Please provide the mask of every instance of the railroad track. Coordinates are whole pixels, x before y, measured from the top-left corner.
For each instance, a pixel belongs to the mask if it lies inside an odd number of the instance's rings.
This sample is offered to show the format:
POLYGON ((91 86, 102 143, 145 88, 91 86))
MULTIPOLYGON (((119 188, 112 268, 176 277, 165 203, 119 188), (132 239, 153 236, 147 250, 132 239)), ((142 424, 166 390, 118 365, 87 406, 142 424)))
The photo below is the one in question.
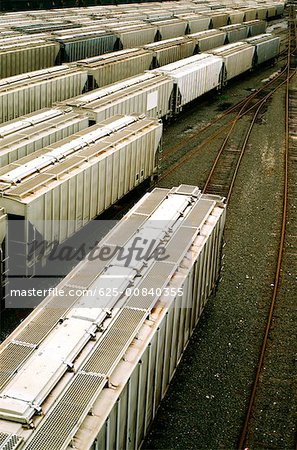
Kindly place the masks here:
POLYGON ((287 74, 285 82, 285 137, 284 170, 283 203, 277 258, 273 288, 265 330, 261 347, 254 380, 244 421, 239 441, 238 448, 243 449, 249 445, 249 439, 251 424, 253 417, 254 410, 264 365, 267 354, 268 341, 272 330, 272 325, 275 311, 282 283, 285 283, 286 272, 296 273, 296 238, 297 234, 296 219, 297 214, 295 204, 297 196, 296 180, 297 168, 297 147, 296 138, 297 122, 296 118, 297 108, 297 88, 290 90, 290 84, 296 77, 296 69, 292 68, 291 61, 292 50, 297 43, 296 36, 296 24, 294 17, 290 16, 289 25, 289 36, 287 74), (284 263, 284 254, 287 260, 284 263))
MULTIPOLYGON (((200 152, 208 145, 214 145, 217 139, 225 136, 223 144, 225 150, 228 148, 225 140, 230 138, 235 130, 235 126, 242 118, 251 113, 260 106, 258 114, 266 102, 278 89, 284 85, 286 79, 287 65, 271 80, 239 102, 228 109, 195 133, 191 137, 184 140, 162 154, 162 163, 176 154, 183 148, 188 149, 191 144, 195 145, 191 148, 166 169, 158 179, 161 181, 176 171, 200 152), (200 139, 198 145, 194 142, 200 139), (230 119, 230 115, 234 116, 230 119)), ((216 184, 223 186, 222 191, 215 189, 212 193, 226 192, 226 180, 223 184, 220 176, 220 181, 216 184)), ((232 149, 232 158, 229 154, 229 162, 228 166, 233 165, 234 155, 238 150, 232 149)), ((222 152, 221 146, 217 154, 225 158, 227 152, 222 152)), ((210 171, 210 174, 218 173, 213 166, 210 171)), ((218 166, 218 157, 215 158, 214 165, 218 166)), ((231 170, 225 168, 225 174, 231 170)), ((207 179, 208 186, 211 180, 207 179)), ((208 189, 210 193, 210 187, 208 189)))

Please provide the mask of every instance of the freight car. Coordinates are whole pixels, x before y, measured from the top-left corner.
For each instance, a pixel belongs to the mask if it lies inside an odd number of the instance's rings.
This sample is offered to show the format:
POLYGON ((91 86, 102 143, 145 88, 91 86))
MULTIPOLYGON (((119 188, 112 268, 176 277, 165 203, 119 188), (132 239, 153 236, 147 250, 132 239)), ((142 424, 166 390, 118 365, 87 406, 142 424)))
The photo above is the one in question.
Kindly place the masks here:
POLYGON ((263 34, 246 39, 245 42, 246 42, 255 46, 254 65, 263 64, 264 62, 271 61, 278 57, 280 48, 280 38, 276 37, 271 34, 267 33, 268 34, 263 34))
POLYGON ((209 50, 208 52, 215 56, 220 57, 223 61, 224 66, 224 70, 222 79, 222 83, 225 84, 229 80, 249 70, 253 67, 255 48, 254 46, 249 44, 246 42, 239 42, 227 45, 214 49, 209 50))
POLYGON ((0 207, 0 311, 2 308, 2 304, 5 294, 5 287, 7 282, 6 278, 7 262, 5 256, 5 242, 7 235, 7 216, 4 209, 0 207))
MULTIPOLYGON (((95 57, 71 63, 71 67, 80 67, 84 68, 88 71, 89 79, 89 90, 107 85, 141 73, 146 70, 157 68, 164 65, 172 63, 201 52, 223 45, 228 40, 227 33, 232 34, 229 27, 222 27, 220 30, 212 29, 172 39, 151 43, 140 48, 118 51, 95 57)), ((236 26, 236 30, 233 30, 232 40, 238 31, 244 37, 251 36, 266 28, 265 22, 259 21, 254 21, 257 23, 244 23, 241 30, 236 26)))
POLYGON ((139 447, 152 421, 206 303, 218 279, 226 206, 220 196, 202 195, 198 187, 183 185, 170 189, 157 189, 143 197, 121 221, 99 243, 91 255, 81 262, 57 287, 57 291, 48 296, 1 345, 0 412, 0 432, 7 442, 16 442, 24 450, 57 450, 74 446, 78 449, 135 449, 139 447), (143 250, 141 257, 136 257, 135 246, 143 250), (120 253, 132 257, 124 261, 120 258, 120 253), (162 249, 162 258, 158 256, 157 248, 162 249), (40 373, 38 379, 31 375, 40 373), (106 256, 103 261, 102 250, 106 256))
POLYGON ((65 35, 58 32, 52 35, 52 39, 60 45, 60 63, 70 62, 103 54, 112 52, 117 49, 117 45, 118 39, 116 35, 110 32, 102 30, 86 31, 82 29, 75 29, 77 30, 72 30, 65 35))
MULTIPOLYGON (((280 38, 265 33, 257 38, 250 38, 243 42, 227 45, 210 50, 209 53, 215 53, 215 57, 209 58, 209 54, 201 53, 158 68, 124 80, 92 91, 61 103, 65 107, 69 106, 87 114, 91 121, 99 121, 116 113, 129 114, 134 112, 143 113, 151 117, 169 117, 178 113, 188 103, 215 88, 220 89, 225 85, 227 81, 266 61, 272 61, 278 55, 280 38)), ((212 34, 214 30, 208 30, 207 34, 212 34)), ((214 36, 210 35, 210 42, 214 36)))
POLYGON ((173 111, 173 80, 162 74, 148 72, 139 76, 136 76, 77 97, 61 103, 62 106, 66 105, 88 116, 91 122, 97 123, 116 114, 131 114, 139 111, 147 116, 156 118, 167 117, 171 115, 173 111))
POLYGON ((76 96, 83 92, 87 82, 87 71, 78 67, 70 67, 64 65, 46 69, 27 73, 3 79, 0 80, 0 123, 4 122, 43 108, 52 106, 54 102, 61 101, 76 96))
POLYGON ((155 73, 160 73, 165 74, 174 81, 175 89, 175 93, 173 103, 173 108, 175 113, 180 112, 183 106, 204 94, 220 86, 223 66, 223 59, 209 54, 202 53, 177 62, 155 69, 155 73))
POLYGON ((80 68, 87 71, 89 78, 89 89, 92 89, 110 84, 141 73, 150 68, 153 60, 153 55, 151 51, 137 48, 131 48, 133 49, 119 51, 96 57, 85 59, 71 64, 71 67, 76 68, 80 68))
POLYGON ((192 40, 189 36, 179 37, 152 43, 143 47, 144 50, 152 51, 153 57, 150 69, 159 67, 191 56, 196 52, 197 44, 193 38, 192 40))
POLYGON ((58 55, 60 50, 60 45, 56 42, 51 42, 45 39, 27 36, 22 39, 16 37, 14 38, 0 39, 0 78, 4 78, 49 67, 56 65, 58 55))
MULTIPOLYGON (((25 275, 30 275, 35 267, 37 259, 33 251, 30 259, 30 242, 34 241, 38 242, 59 243, 63 242, 137 186, 154 175, 158 169, 158 161, 162 131, 162 124, 159 120, 133 116, 115 116, 96 125, 49 146, 41 149, 0 169, 0 179, 1 205, 5 208, 9 218, 11 214, 15 220, 22 220, 24 241, 18 236, 11 236, 10 243, 20 257, 14 262, 25 275)), ((39 263, 46 263, 46 251, 39 263)), ((49 254, 52 248, 47 248, 49 254)))
POLYGON ((195 42, 195 48, 196 52, 203 52, 209 49, 217 47, 224 45, 226 38, 226 32, 222 30, 217 30, 215 29, 202 31, 197 33, 191 34, 187 36, 191 41, 195 42))
POLYGON ((0 168, 30 154, 42 148, 52 144, 71 135, 83 130, 89 126, 88 117, 73 111, 69 108, 53 108, 51 109, 46 109, 26 115, 5 123, 0 128, 0 168))

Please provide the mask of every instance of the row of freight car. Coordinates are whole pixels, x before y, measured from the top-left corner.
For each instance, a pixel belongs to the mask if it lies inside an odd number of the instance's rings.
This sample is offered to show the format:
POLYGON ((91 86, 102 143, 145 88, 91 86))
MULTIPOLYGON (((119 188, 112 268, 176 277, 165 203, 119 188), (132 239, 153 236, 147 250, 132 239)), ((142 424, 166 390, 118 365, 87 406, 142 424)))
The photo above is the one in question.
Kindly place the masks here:
MULTIPOLYGON (((112 52, 113 45, 109 47, 104 34, 100 33, 95 37, 83 35, 81 41, 71 40, 64 46, 63 54, 67 54, 67 58, 62 58, 61 62, 66 60, 73 61, 88 59, 87 63, 92 63, 101 60, 100 55, 105 54, 102 61, 112 57, 119 59, 124 55, 133 55, 137 51, 148 57, 143 70, 157 67, 211 48, 259 34, 266 31, 266 21, 256 20, 239 24, 225 26, 218 29, 206 30, 187 35, 150 43, 141 47, 119 52, 112 52), (90 59, 94 54, 96 59, 90 59)), ((45 39, 22 36, 16 40, 11 38, 4 39, 0 45, 0 78, 7 77, 53 66, 60 61, 58 55, 61 55, 59 43, 51 42, 45 39)), ((139 34, 138 46, 147 40, 139 34)), ((112 78, 109 82, 116 81, 112 78)))
MULTIPOLYGON (((207 92, 220 87, 222 79, 229 80, 253 67, 255 51, 261 63, 277 56, 280 39, 267 34, 253 38, 254 42, 241 42, 214 49, 208 53, 196 55, 113 85, 71 99, 52 109, 35 113, 4 124, 0 129, 1 153, 0 186, 1 204, 10 216, 23 219, 22 227, 23 243, 18 239, 13 245, 24 258, 16 261, 31 274, 39 257, 31 254, 31 266, 27 268, 30 250, 28 243, 38 237, 46 241, 62 243, 130 191, 158 172, 162 125, 157 119, 179 112, 184 106, 207 92), (117 113, 125 116, 117 118, 117 113)), ((43 255, 45 263, 48 253, 43 255)))
MULTIPOLYGON (((20 22, 0 21, 0 77, 7 77, 64 63, 100 55, 118 50, 143 46, 157 41, 170 39, 179 36, 190 35, 188 39, 196 41, 195 33, 214 28, 222 28, 230 42, 245 37, 249 34, 251 28, 265 28, 263 23, 255 24, 254 21, 263 18, 262 10, 255 8, 254 13, 249 10, 229 10, 225 12, 206 12, 202 14, 194 14, 162 20, 146 22, 142 20, 115 21, 115 19, 100 19, 82 24, 59 21, 42 23, 20 22), (246 22, 247 29, 243 28, 242 22, 246 22)), ((275 7, 275 14, 279 14, 279 10, 275 7)))
POLYGON ((150 2, 150 4, 141 3, 124 5, 88 7, 84 8, 66 8, 62 11, 58 10, 32 10, 26 13, 20 11, 0 15, 0 21, 9 19, 13 22, 26 22, 37 20, 45 22, 57 19, 75 23, 87 23, 91 20, 105 19, 148 20, 161 20, 180 15, 205 12, 220 12, 225 10, 244 9, 249 15, 259 14, 263 19, 273 17, 283 13, 285 2, 278 0, 263 0, 259 1, 233 0, 224 0, 219 4, 212 1, 197 1, 180 0, 178 1, 156 2, 150 2))
MULTIPOLYGON (((116 52, 80 61, 76 63, 68 64, 7 78, 0 80, 0 123, 4 122, 40 109, 51 106, 55 103, 75 97, 97 86, 106 86, 117 81, 126 79, 143 72, 152 67, 154 60, 156 66, 168 60, 175 65, 167 67, 162 66, 155 69, 152 73, 156 71, 166 74, 174 70, 182 71, 184 66, 191 66, 194 72, 201 67, 194 61, 200 61, 207 56, 202 53, 177 61, 181 55, 183 59, 187 52, 193 48, 177 43, 168 42, 159 47, 152 47, 155 52, 145 49, 134 49, 116 52)), ((268 34, 263 34, 258 37, 248 38, 243 42, 235 43, 208 50, 207 52, 217 56, 218 63, 215 74, 219 74, 212 88, 218 87, 230 79, 266 61, 271 60, 277 56, 279 51, 279 38, 268 34)), ((207 31, 197 41, 205 47, 215 45, 225 36, 218 32, 207 31)), ((181 91, 169 108, 170 113, 176 113, 187 101, 184 95, 181 91)), ((197 96, 197 88, 203 93, 210 89, 205 87, 205 81, 196 86, 192 84, 188 86, 187 90, 193 89, 192 100, 197 96)), ((93 98, 93 91, 88 98, 93 98)), ((175 76, 168 74, 172 79, 175 76)), ((184 74, 182 80, 186 79, 184 74)), ((208 53, 208 63, 210 61, 208 53)))
POLYGON ((115 227, 100 241, 91 255, 86 257, 21 324, 0 346, 0 431, 3 445, 0 449, 15 448, 22 450, 60 450, 68 448, 83 450, 137 449, 143 440, 172 378, 193 330, 216 283, 219 274, 222 238, 225 220, 226 206, 220 196, 204 195, 196 186, 183 185, 170 189, 156 189, 145 195, 115 227), (156 256, 156 248, 163 248, 162 259, 156 256), (135 256, 139 248, 145 250, 141 258, 135 256), (107 250, 105 260, 100 257, 103 249, 107 250), (124 261, 121 254, 132 256, 124 261))

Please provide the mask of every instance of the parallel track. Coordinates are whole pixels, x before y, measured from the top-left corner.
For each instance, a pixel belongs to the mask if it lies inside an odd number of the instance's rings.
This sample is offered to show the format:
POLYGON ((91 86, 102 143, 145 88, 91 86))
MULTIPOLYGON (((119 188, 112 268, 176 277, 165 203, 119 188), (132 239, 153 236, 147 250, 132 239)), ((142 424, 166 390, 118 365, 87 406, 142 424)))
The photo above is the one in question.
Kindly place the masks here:
MULTIPOLYGON (((288 196, 289 188, 293 188, 289 184, 289 161, 291 165, 296 165, 297 153, 297 149, 291 145, 293 135, 290 128, 294 114, 292 114, 297 106, 297 92, 291 106, 290 95, 290 82, 293 76, 296 75, 296 69, 291 69, 292 39, 294 39, 296 45, 296 23, 289 19, 289 36, 287 74, 285 83, 286 87, 285 104, 285 141, 284 164, 284 178, 282 215, 277 260, 275 272, 275 277, 273 285, 273 291, 266 324, 265 331, 262 343, 254 381, 243 426, 240 437, 238 448, 243 450, 248 443, 249 429, 252 417, 265 359, 266 355, 267 345, 269 337, 280 286, 281 272, 285 247, 289 248, 296 244, 293 239, 297 236, 287 235, 286 231, 288 220, 288 196), (290 115, 290 108, 291 110, 291 118, 290 115)), ((291 177, 291 183, 295 183, 291 177)))

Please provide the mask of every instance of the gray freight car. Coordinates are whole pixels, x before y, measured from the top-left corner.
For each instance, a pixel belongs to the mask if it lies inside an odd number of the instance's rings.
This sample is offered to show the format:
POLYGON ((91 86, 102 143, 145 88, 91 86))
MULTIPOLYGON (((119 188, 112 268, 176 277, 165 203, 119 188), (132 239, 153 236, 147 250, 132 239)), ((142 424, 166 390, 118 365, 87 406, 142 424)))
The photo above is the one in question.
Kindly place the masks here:
POLYGON ((97 87, 101 87, 130 77, 141 73, 151 68, 153 58, 153 53, 147 50, 136 48, 118 51, 96 57, 85 59, 72 64, 71 67, 79 67, 87 71, 89 78, 89 86, 92 90, 97 87))
MULTIPOLYGON (((37 237, 50 243, 64 241, 134 188, 153 175, 158 167, 158 157, 163 125, 159 120, 132 116, 115 116, 109 119, 34 153, 0 169, 1 206, 5 207, 8 214, 23 218, 24 242, 15 241, 15 248, 19 245, 20 249, 18 253, 24 255, 23 268, 28 269, 24 264, 28 261, 29 243, 37 237)), ((33 254, 29 266, 35 267, 36 260, 33 254)))
POLYGON ((118 39, 116 35, 110 32, 103 30, 86 31, 82 28, 81 28, 68 34, 64 35, 55 32, 54 39, 61 47, 61 62, 68 62, 77 61, 77 60, 112 52, 116 49, 118 39))
POLYGON ((25 450, 50 450, 65 449, 72 445, 80 449, 135 449, 139 447, 147 432, 206 303, 218 279, 226 207, 221 197, 205 195, 195 186, 182 185, 172 189, 157 189, 143 197, 123 219, 99 242, 94 251, 73 270, 42 303, 1 345, 2 376, 0 386, 0 431, 8 441, 13 439, 25 450), (144 251, 136 258, 135 247, 144 251), (123 255, 131 255, 129 259, 122 259, 123 255), (40 374, 37 381, 35 373, 40 374))
POLYGON ((268 34, 264 34, 246 39, 245 41, 255 46, 255 54, 254 61, 255 65, 261 64, 267 61, 271 61, 278 57, 280 48, 280 37, 272 35, 267 33, 268 34))
POLYGON ((172 112, 173 81, 169 77, 159 74, 148 72, 147 73, 118 82, 82 95, 64 102, 64 105, 70 106, 84 114, 87 114, 90 120, 97 123, 116 114, 128 114, 137 113, 144 114, 148 117, 160 118, 170 116, 172 112))
POLYGON ((2 39, 0 42, 0 78, 4 78, 49 67, 54 66, 56 63, 60 48, 58 43, 48 41, 44 39, 29 36, 24 39, 14 38, 16 39, 2 39))
POLYGON ((43 110, 26 115, 5 123, 0 126, 0 168, 42 148, 54 143, 88 127, 89 123, 87 116, 74 112, 69 108, 56 108, 43 110))
POLYGON ((10 77, 0 80, 0 123, 4 122, 43 108, 52 106, 55 102, 67 99, 82 93, 87 83, 87 71, 82 68, 68 67, 67 65, 63 65, 10 77))
POLYGON ((244 25, 248 26, 249 30, 248 36, 250 37, 261 34, 266 32, 267 22, 263 20, 254 20, 245 22, 244 21, 244 25))

